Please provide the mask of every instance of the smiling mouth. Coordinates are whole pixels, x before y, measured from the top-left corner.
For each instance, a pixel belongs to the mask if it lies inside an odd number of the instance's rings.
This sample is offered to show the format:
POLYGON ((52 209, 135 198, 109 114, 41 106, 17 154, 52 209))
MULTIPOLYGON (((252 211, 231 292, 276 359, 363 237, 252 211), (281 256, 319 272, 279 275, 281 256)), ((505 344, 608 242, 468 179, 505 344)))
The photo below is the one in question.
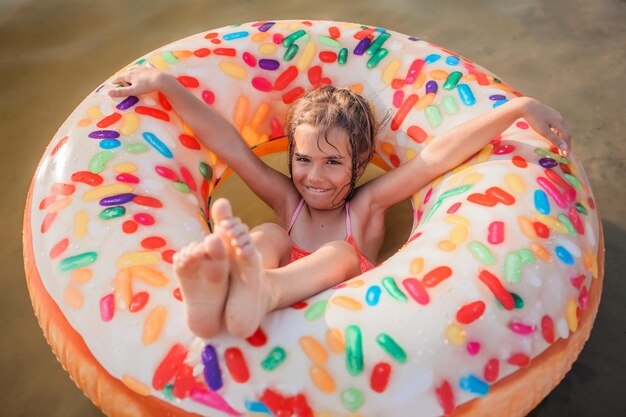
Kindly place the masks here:
POLYGON ((312 192, 319 193, 321 193, 329 191, 330 189, 319 188, 307 186, 305 186, 306 189, 312 192))

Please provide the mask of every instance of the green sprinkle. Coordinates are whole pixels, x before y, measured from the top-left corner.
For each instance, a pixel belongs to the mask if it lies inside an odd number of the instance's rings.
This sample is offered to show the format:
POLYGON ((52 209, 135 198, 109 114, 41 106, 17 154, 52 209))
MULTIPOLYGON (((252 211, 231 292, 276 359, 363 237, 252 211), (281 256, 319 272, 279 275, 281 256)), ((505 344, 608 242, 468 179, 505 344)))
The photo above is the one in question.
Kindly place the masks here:
POLYGON ((567 164, 569 163, 568 159, 558 154, 556 154, 548 150, 541 148, 535 148, 535 153, 541 156, 545 156, 551 158, 560 163, 567 164))
POLYGON ((127 151, 132 154, 140 154, 145 152, 148 150, 148 146, 142 143, 129 143, 125 145, 126 152, 127 151))
POLYGON ((524 307, 524 302, 523 300, 518 294, 514 293, 510 293, 512 296, 514 300, 514 308, 516 309, 520 309, 524 307))
POLYGON ((504 263, 504 277, 507 282, 512 283, 516 283, 520 282, 521 274, 521 270, 522 262, 520 256, 515 253, 508 253, 505 258, 504 263))
POLYGON ((85 252, 85 253, 66 258, 61 261, 58 267, 58 271, 62 273, 69 272, 90 265, 96 261, 98 256, 96 252, 85 252))
POLYGON ((161 392, 164 398, 165 399, 169 401, 174 401, 173 388, 173 384, 167 384, 163 389, 161 392))
POLYGON ((114 154, 112 151, 103 151, 96 154, 91 160, 88 165, 89 171, 96 174, 102 172, 105 168, 106 163, 113 158, 114 154))
POLYGON ((377 343, 392 357, 397 361, 402 364, 406 363, 407 357, 405 352, 395 341, 392 337, 385 333, 380 333, 376 339, 377 343))
POLYGON ((483 244, 477 241, 473 241, 468 246, 470 251, 473 256, 482 263, 487 265, 491 265, 495 263, 495 258, 491 251, 483 244))
POLYGON ((262 362, 261 365, 266 371, 271 371, 275 369, 282 363, 283 363, 286 357, 286 352, 283 348, 279 347, 275 347, 262 362))
POLYGON ((381 60, 385 58, 388 54, 388 50, 384 48, 380 48, 368 61, 367 63, 367 67, 368 69, 372 69, 378 65, 381 60))
POLYGON ((341 47, 341 43, 335 39, 332 38, 327 36, 319 36, 318 40, 319 38, 320 43, 328 46, 336 48, 340 48, 341 47))
POLYGON ((520 258, 522 263, 525 264, 529 264, 531 265, 535 263, 536 259, 533 252, 526 248, 520 249, 517 253, 520 258))
POLYGON ((431 208, 427 214, 423 219, 422 222, 425 222, 439 209, 443 202, 443 198, 439 198, 431 208))
POLYGON ((209 165, 204 162, 200 162, 199 167, 200 172, 204 179, 211 180, 213 174, 212 169, 209 165))
POLYGON ((283 54, 283 58, 285 61, 289 61, 294 58, 294 57, 297 53, 299 48, 298 47, 296 44, 292 44, 286 51, 284 55, 283 54))
POLYGON ((382 280, 382 284, 385 289, 389 295, 393 298, 398 301, 407 301, 407 297, 398 287, 395 281, 392 277, 387 277, 382 280))
POLYGON ((346 361, 347 369, 350 375, 357 376, 362 373, 363 369, 362 335, 359 327, 355 325, 351 325, 346 328, 345 335, 345 341, 346 361))
POLYGON ((135 65, 142 65, 146 60, 147 59, 143 58, 135 62, 135 65))
POLYGON ((177 181, 172 182, 172 183, 176 190, 183 193, 190 193, 191 191, 186 183, 178 181, 177 181))
POLYGON ((303 30, 298 30, 283 39, 282 44, 285 48, 290 48, 295 41, 301 37, 305 35, 306 32, 303 30))
POLYGON ((580 190, 583 188, 581 183, 578 179, 578 178, 573 175, 568 173, 564 173, 564 176, 566 179, 575 189, 580 190))
POLYGON ((448 75, 443 87, 444 90, 452 90, 454 89, 461 78, 462 77, 462 73, 458 71, 454 71, 448 75))
POLYGON ((171 51, 165 51, 161 53, 162 58, 169 64, 174 64, 178 63, 178 60, 171 51))
POLYGON ((588 213, 587 209, 581 203, 577 202, 575 205, 577 211, 582 214, 585 215, 589 214, 588 213))
POLYGON ((359 409, 363 403, 363 397, 360 391, 355 388, 350 388, 345 390, 341 395, 343 405, 349 410, 353 412, 359 409))
POLYGON ((305 319, 309 321, 313 321, 318 319, 323 316, 327 306, 327 301, 319 301, 313 304, 307 308, 304 314, 305 319))
POLYGON ((369 55, 374 55, 379 51, 381 47, 387 39, 389 39, 391 35, 389 33, 383 32, 373 41, 369 47, 366 52, 369 55))
POLYGON ((338 58, 338 63, 341 65, 345 65, 347 62, 348 53, 348 49, 347 48, 343 48, 339 51, 338 58))
POLYGON ((427 118, 431 126, 431 127, 435 128, 441 125, 443 120, 441 114, 439 110, 436 106, 431 105, 427 107, 426 106, 425 113, 427 118))
POLYGON ((99 214, 99 218, 103 220, 108 220, 119 217, 123 216, 126 212, 126 211, 125 207, 121 206, 117 206, 113 207, 110 207, 106 209, 105 209, 99 214))
POLYGON ((453 115, 457 113, 458 111, 458 107, 455 98, 452 96, 446 96, 442 101, 442 107, 444 111, 447 115, 453 115))
POLYGON ((557 217, 560 223, 562 224, 566 227, 569 236, 573 237, 577 236, 576 230, 568 217, 562 213, 557 216, 557 217))
POLYGON ((466 185, 454 188, 443 193, 442 194, 439 199, 442 200, 446 199, 452 196, 460 194, 467 191, 473 187, 473 185, 471 184, 467 184, 469 185, 466 185))

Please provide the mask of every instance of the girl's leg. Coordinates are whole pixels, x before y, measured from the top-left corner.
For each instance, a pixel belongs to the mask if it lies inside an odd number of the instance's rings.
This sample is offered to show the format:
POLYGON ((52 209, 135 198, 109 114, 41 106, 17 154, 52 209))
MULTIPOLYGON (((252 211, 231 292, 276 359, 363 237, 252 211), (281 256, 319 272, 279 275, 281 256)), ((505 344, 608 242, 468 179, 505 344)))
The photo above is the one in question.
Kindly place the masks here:
POLYGON ((287 264, 290 260, 292 243, 291 239, 284 228, 274 223, 265 223, 253 228, 250 232, 250 239, 261 255, 262 263, 263 268, 268 269, 276 268, 287 264))

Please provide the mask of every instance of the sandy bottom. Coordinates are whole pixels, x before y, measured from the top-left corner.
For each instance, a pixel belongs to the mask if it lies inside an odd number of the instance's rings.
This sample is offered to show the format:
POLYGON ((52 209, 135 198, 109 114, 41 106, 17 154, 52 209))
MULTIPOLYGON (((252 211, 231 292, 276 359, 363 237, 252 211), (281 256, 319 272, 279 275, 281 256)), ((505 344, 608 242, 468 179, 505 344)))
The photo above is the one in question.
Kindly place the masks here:
POLYGON ((301 18, 342 20, 374 25, 421 37, 465 56, 494 72, 527 95, 538 98, 562 112, 574 135, 575 152, 587 169, 603 219, 607 251, 605 287, 596 324, 587 345, 568 376, 530 416, 626 416, 623 392, 626 381, 626 314, 624 269, 626 264, 626 194, 620 180, 626 175, 625 108, 626 2, 618 0, 487 1, 459 2, 403 0, 344 2, 329 0, 279 2, 251 0, 245 2, 189 1, 112 1, 90 2, 63 0, 34 1, 0 0, 0 128, 1 228, 6 234, 0 252, 3 274, 0 284, 0 414, 8 416, 102 416, 75 387, 54 358, 39 329, 27 295, 22 262, 21 223, 28 185, 46 145, 73 108, 99 83, 128 62, 164 44, 195 33, 233 23, 255 20, 301 18))

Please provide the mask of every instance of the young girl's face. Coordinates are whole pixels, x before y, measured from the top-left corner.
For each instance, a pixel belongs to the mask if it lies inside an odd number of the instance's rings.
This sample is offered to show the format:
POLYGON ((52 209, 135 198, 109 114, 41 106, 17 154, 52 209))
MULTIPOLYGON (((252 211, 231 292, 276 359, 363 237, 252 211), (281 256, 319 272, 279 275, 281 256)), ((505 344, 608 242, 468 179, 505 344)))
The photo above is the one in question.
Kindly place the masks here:
POLYGON ((294 133, 294 150, 292 164, 292 174, 294 185, 309 207, 319 209, 329 209, 341 206, 349 192, 352 173, 352 161, 350 145, 348 134, 344 129, 336 128, 330 131, 328 135, 328 143, 323 137, 319 138, 319 131, 313 126, 306 123, 297 127, 294 133))

